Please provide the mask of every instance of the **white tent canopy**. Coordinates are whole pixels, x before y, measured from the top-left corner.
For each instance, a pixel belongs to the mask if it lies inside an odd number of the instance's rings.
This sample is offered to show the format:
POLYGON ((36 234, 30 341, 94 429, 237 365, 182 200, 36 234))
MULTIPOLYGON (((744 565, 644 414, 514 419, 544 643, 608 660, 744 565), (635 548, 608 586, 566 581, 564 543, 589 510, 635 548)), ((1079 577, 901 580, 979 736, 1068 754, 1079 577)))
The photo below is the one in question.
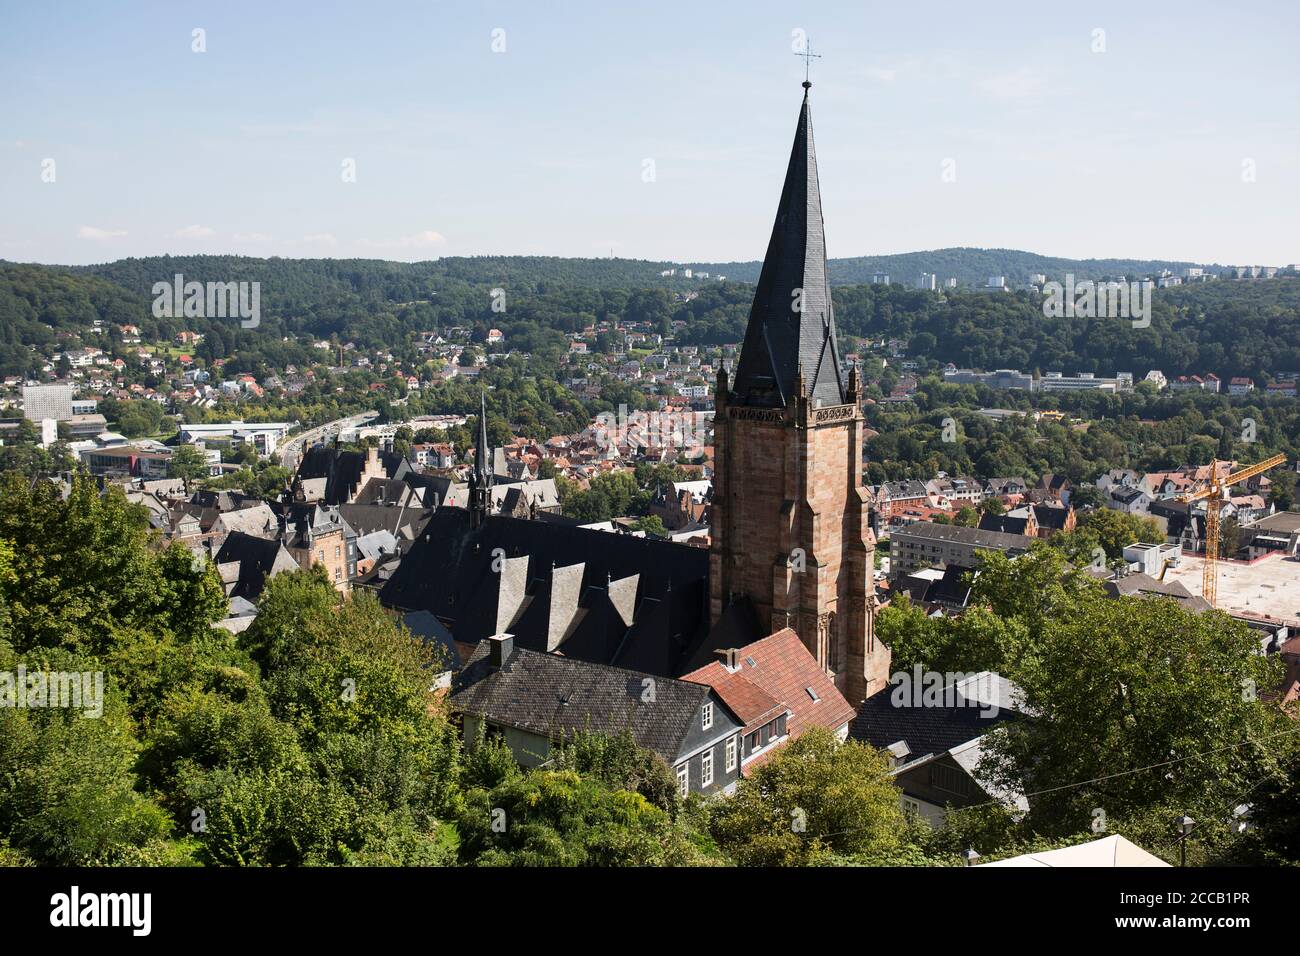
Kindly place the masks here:
POLYGON ((1169 864, 1119 835, 1113 835, 1092 842, 1050 851, 1027 854, 981 865, 993 867, 1169 867, 1169 864))

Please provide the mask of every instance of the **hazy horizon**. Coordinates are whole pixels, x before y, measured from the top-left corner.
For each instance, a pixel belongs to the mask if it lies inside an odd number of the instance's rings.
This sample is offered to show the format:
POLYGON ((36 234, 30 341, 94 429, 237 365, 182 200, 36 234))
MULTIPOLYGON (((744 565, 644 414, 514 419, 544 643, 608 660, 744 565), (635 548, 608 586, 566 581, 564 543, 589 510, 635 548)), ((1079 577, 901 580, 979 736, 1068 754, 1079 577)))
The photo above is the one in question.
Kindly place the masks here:
MULTIPOLYGON (((37 261, 0 256, 0 260, 14 263, 58 267, 91 267, 110 264, 127 259, 202 256, 220 257, 229 256, 263 259, 349 261, 377 261, 416 265, 457 258, 547 258, 588 260, 603 259, 657 264, 716 266, 762 264, 762 255, 742 260, 659 259, 636 256, 587 255, 583 256, 543 253, 492 252, 457 254, 410 259, 380 256, 315 254, 311 255, 281 255, 217 249, 212 251, 186 252, 163 251, 146 255, 126 256, 82 263, 37 261)), ((1269 265, 1283 266, 1296 264, 1292 262, 1262 263, 1241 263, 1186 260, 1165 256, 1131 256, 1115 255, 1063 256, 1031 250, 1002 247, 951 246, 940 248, 901 250, 897 252, 828 256, 828 262, 897 256, 918 255, 973 249, 989 252, 1009 252, 1046 258, 1082 261, 1131 260, 1158 262, 1174 262, 1197 266, 1269 265)), ((906 277, 898 276, 895 281, 907 281, 906 277)))

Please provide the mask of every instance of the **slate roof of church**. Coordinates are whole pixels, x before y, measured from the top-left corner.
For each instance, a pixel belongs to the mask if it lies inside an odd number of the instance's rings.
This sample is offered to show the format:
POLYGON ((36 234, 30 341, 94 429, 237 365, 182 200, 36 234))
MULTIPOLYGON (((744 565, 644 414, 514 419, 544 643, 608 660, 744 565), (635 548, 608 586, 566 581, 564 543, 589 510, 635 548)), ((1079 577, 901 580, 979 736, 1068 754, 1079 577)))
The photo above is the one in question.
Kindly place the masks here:
POLYGON ((740 358, 730 390, 732 404, 783 408, 794 395, 801 370, 806 394, 817 404, 836 405, 845 402, 826 266, 824 226, 808 94, 806 85, 781 198, 752 305, 740 358), (796 290, 802 290, 802 310, 795 311, 796 290))
POLYGON ((547 651, 552 603, 573 611, 558 651, 568 656, 669 677, 681 674, 704 640, 707 629, 708 551, 670 542, 549 522, 490 515, 476 528, 471 527, 469 510, 443 507, 433 514, 379 595, 384 604, 407 611, 425 609, 435 614, 461 642, 473 643, 498 632, 499 616, 511 616, 505 627, 516 639, 516 648, 547 651), (526 573, 506 576, 492 566, 499 556, 503 560, 528 557, 526 573), (555 571, 582 565, 581 574, 555 575, 555 571), (630 611, 631 625, 624 620, 619 608, 630 611))

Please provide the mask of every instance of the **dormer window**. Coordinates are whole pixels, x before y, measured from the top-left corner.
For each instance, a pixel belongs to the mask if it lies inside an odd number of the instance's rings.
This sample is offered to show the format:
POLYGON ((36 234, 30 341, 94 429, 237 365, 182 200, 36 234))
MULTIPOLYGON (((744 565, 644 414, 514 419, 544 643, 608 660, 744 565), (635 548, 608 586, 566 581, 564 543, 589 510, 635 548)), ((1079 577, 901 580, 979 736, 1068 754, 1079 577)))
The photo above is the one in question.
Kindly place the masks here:
POLYGON ((703 704, 702 715, 702 729, 707 730, 713 726, 714 714, 713 703, 710 701, 703 704))

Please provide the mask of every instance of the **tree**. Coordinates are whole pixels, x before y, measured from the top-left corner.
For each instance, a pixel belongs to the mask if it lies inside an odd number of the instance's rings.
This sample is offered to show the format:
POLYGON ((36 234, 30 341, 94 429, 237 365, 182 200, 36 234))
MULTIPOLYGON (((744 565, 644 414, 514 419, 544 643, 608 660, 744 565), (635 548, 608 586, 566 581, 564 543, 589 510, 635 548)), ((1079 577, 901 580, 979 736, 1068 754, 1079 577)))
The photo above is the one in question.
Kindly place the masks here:
POLYGON ((1082 484, 1075 487, 1070 493, 1070 504, 1078 510, 1104 507, 1106 503, 1106 496, 1096 485, 1082 484))
POLYGON ((190 444, 182 444, 175 449, 168 464, 168 477, 183 480, 186 484, 207 474, 208 466, 205 458, 198 448, 190 444))
POLYGON ((160 405, 154 401, 138 400, 122 403, 117 410, 117 427, 122 434, 130 438, 147 436, 157 434, 163 421, 163 413, 160 405))
POLYGON ((641 517, 637 520, 634 526, 636 530, 643 532, 648 536, 653 537, 667 537, 668 531, 664 525, 662 519, 655 515, 641 517))
POLYGON ((994 497, 987 497, 980 503, 980 513, 996 516, 1003 514, 1005 510, 1003 503, 1000 498, 994 497))
POLYGON ((718 843, 738 864, 750 866, 805 865, 835 854, 869 857, 898 851, 906 825, 884 754, 855 741, 840 742, 828 728, 812 727, 738 783, 734 796, 718 802, 713 808, 711 831, 718 843))
POLYGON ((1109 832, 1124 832, 1142 845, 1172 853, 1172 819, 1185 811, 1201 822, 1201 847, 1207 848, 1230 837, 1227 814, 1262 779, 1281 779, 1279 732, 1293 726, 1279 709, 1261 701, 1259 691, 1276 686, 1281 677, 1278 661, 1261 656, 1248 628, 1220 613, 1191 613, 1167 598, 1109 598, 1087 591, 1073 593, 1038 630, 1030 630, 1036 647, 1013 662, 1006 672, 1022 690, 1028 719, 1002 724, 991 733, 987 771, 999 784, 1035 793, 1024 828, 1042 835, 1065 835, 1090 827, 1101 809, 1109 832))
MULTIPOLYGON (((164 843, 171 830, 165 810, 136 790, 133 768, 138 748, 120 690, 109 676, 103 687, 102 714, 89 720, 85 711, 57 707, 37 709, 0 708, 0 839, 29 859, 41 865, 86 866, 133 863, 132 853, 164 843)), ((93 661, 58 652, 20 657, 0 644, 0 670, 12 675, 20 664, 38 674, 43 669, 72 674, 92 673, 93 661)))
POLYGON ((1246 535, 1239 521, 1234 514, 1222 518, 1219 524, 1219 539, 1218 554, 1224 558, 1233 558, 1241 547, 1246 535))
POLYGON ((1018 654, 1028 638, 1021 624, 1013 618, 1002 618, 979 606, 973 606, 960 617, 930 617, 922 607, 912 603, 904 593, 879 612, 877 619, 877 634, 891 651, 891 663, 895 674, 910 675, 915 667, 942 673, 959 672, 999 671, 1018 654))
POLYGON ((1100 546, 1111 559, 1122 558, 1124 548, 1137 542, 1158 543, 1165 539, 1154 519, 1146 516, 1131 514, 1108 508, 1102 508, 1086 513, 1077 524, 1095 536, 1100 546))
MULTIPOLYGON (((488 751, 500 777, 489 787, 469 788, 457 818, 462 862, 486 866, 675 866, 702 862, 704 857, 668 812, 652 803, 642 792, 617 786, 618 771, 601 757, 592 757, 605 768, 592 776, 570 769, 520 771, 501 745, 484 741, 475 749, 488 751)), ((567 758, 567 763, 585 763, 591 755, 567 758)))
POLYGON ((165 641, 193 642, 206 635, 210 624, 222 616, 227 601, 213 566, 195 562, 188 550, 177 542, 165 549, 154 548, 143 508, 129 503, 120 489, 112 487, 101 493, 91 478, 76 476, 65 499, 53 482, 31 482, 16 475, 0 476, 0 536, 13 549, 13 576, 8 582, 0 581, 0 592, 12 622, 14 646, 20 653, 35 647, 60 647, 92 654, 109 653, 125 634, 153 632, 165 641))

